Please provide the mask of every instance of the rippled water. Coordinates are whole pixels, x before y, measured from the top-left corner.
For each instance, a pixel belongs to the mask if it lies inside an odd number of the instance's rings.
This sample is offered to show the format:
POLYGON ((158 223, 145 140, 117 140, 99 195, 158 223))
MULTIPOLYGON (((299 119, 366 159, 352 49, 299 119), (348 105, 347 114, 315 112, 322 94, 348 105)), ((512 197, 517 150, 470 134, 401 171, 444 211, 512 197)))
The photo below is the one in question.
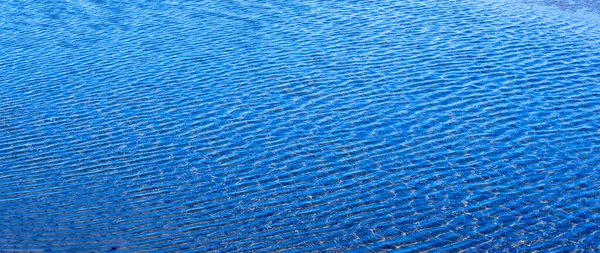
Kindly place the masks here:
POLYGON ((205 252, 406 251, 600 251, 600 9, 594 1, 515 0, 413 1, 289 0, 121 1, 105 0, 1 1, 0 6, 0 252, 200 251, 205 252))

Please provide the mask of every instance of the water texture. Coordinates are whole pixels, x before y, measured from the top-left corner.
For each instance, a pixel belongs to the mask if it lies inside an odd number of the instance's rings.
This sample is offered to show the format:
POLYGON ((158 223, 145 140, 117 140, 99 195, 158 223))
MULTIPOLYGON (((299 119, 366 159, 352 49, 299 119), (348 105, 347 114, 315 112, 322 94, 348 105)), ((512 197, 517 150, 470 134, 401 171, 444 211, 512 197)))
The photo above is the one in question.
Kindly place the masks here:
POLYGON ((600 251, 600 12, 593 2, 526 0, 440 0, 372 1, 334 0, 225 0, 181 1, 142 0, 9 0, 0 2, 0 252, 178 252, 360 252, 491 251, 528 252, 600 251))

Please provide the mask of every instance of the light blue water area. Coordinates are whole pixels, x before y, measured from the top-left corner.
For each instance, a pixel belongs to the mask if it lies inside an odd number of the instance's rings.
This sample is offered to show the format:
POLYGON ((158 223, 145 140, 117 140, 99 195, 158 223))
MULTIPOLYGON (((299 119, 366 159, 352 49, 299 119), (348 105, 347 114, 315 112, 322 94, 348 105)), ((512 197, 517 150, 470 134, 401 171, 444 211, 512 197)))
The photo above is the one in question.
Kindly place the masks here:
POLYGON ((492 251, 527 252, 600 251, 600 9, 594 1, 542 0, 407 0, 403 1, 299 0, 132 0, 10 0, 0 2, 0 252, 142 252, 296 252, 353 251, 357 252, 492 251))

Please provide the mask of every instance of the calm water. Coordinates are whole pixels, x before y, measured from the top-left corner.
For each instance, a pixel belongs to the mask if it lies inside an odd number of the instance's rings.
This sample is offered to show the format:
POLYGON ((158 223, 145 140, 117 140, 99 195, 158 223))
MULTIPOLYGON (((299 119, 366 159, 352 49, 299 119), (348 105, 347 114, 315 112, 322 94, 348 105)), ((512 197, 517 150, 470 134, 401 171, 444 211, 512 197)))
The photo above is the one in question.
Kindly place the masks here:
POLYGON ((108 251, 197 252, 289 252, 350 251, 361 252, 458 251, 600 251, 600 8, 595 1, 539 0, 407 0, 306 0, 189 0, 36 0, 9 0, 0 2, 0 252, 104 252, 108 251))

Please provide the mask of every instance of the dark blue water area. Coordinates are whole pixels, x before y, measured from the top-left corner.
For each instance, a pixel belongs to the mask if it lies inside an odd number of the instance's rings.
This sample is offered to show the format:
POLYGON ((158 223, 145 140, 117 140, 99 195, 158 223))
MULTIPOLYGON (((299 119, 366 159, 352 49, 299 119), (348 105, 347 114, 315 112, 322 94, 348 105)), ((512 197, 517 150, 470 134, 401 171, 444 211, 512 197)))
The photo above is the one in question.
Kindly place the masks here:
POLYGON ((462 1, 246 0, 132 0, 9 0, 0 2, 0 252, 438 252, 531 252, 600 251, 600 9, 595 1, 541 0, 466 0, 462 1))

